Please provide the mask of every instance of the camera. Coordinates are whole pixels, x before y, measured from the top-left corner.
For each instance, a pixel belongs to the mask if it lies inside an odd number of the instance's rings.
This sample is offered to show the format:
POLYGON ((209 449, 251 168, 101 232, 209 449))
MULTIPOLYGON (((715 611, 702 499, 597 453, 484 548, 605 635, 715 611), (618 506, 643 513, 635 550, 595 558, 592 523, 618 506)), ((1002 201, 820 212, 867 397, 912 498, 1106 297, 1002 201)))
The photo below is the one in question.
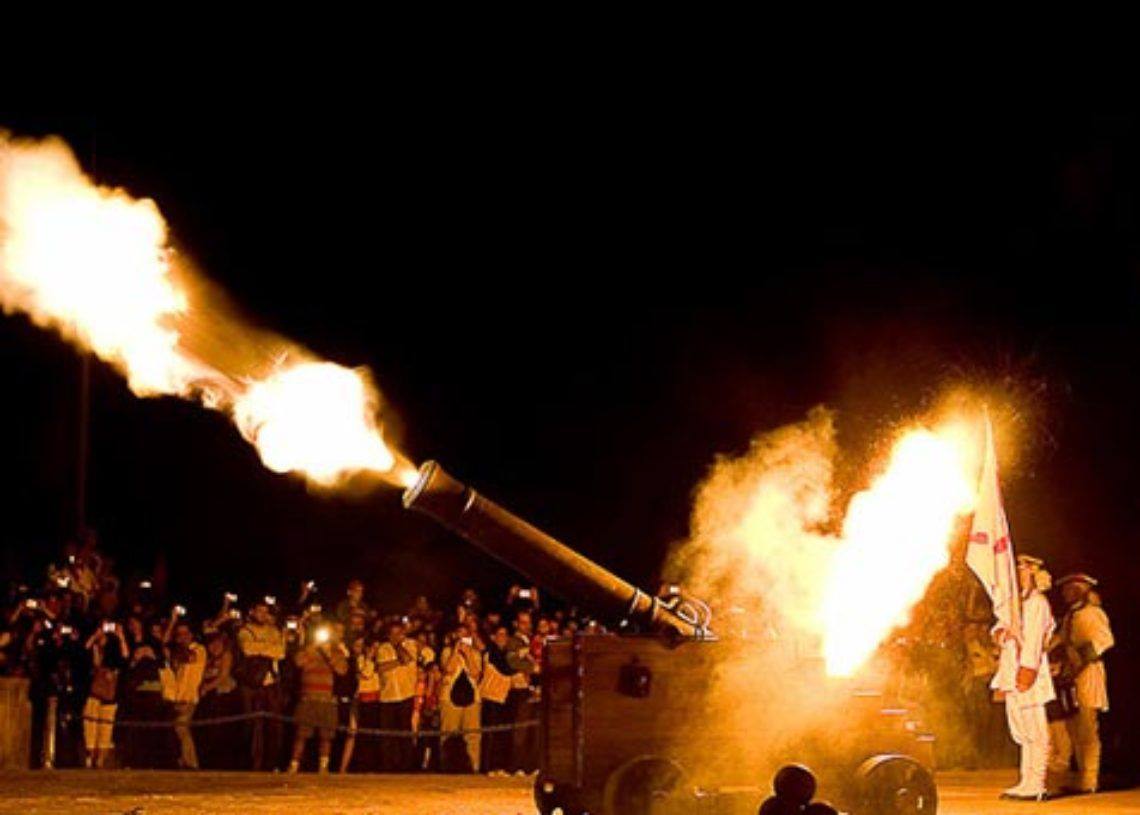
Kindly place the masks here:
POLYGON ((520 589, 517 595, 519 599, 528 600, 532 599, 532 594, 531 590, 527 589, 520 589))
POLYGON ((237 594, 229 592, 224 595, 226 601, 232 603, 236 603, 239 599, 237 594))
POLYGON ((276 606, 276 596, 267 595, 263 598, 266 605, 272 606, 276 606))
POLYGON ((69 555, 68 558, 68 563, 72 565, 76 562, 76 556, 74 555, 69 555))
POLYGON ((298 621, 294 619, 290 619, 286 621, 286 629, 292 631, 296 631, 298 628, 298 621))
POLYGON ((34 598, 28 598, 25 602, 26 607, 30 609, 34 609, 38 608, 39 604, 38 600, 34 598))
POLYGON ((70 578, 67 576, 61 576, 56 578, 57 585, 61 588, 67 588, 70 583, 70 578))
POLYGON ((315 591, 317 586, 315 580, 309 580, 306 584, 306 590, 310 592, 315 591))
POLYGON ((73 632, 73 628, 68 625, 62 625, 59 630, 59 633, 63 636, 70 636, 73 632))
POLYGON ((114 633, 116 629, 114 622, 109 621, 105 621, 102 625, 102 631, 105 633, 114 633))
POLYGON ((179 616, 183 616, 187 614, 187 609, 181 605, 176 605, 173 610, 173 613, 179 616))
POLYGON ((463 637, 460 639, 460 643, 469 646, 473 646, 473 638, 468 636, 469 637, 463 637))
POLYGON ((145 590, 149 590, 153 587, 151 581, 145 580, 139 582, 139 588, 145 590))
POLYGON ((319 604, 311 604, 308 608, 309 613, 315 614, 322 612, 322 606, 319 604))
POLYGON ((231 619, 238 620, 242 619, 242 612, 238 609, 230 609, 228 615, 231 619))

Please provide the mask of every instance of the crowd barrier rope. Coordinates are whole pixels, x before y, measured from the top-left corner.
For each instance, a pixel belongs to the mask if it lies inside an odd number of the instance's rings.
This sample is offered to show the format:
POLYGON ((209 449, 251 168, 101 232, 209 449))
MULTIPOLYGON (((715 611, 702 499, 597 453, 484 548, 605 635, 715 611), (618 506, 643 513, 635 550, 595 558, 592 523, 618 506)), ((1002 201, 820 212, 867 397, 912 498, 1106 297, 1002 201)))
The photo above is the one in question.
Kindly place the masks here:
MULTIPOLYGON (((110 724, 118 728, 144 728, 207 727, 261 719, 273 720, 307 727, 329 729, 320 724, 268 711, 252 711, 245 713, 178 722, 171 720, 150 720, 112 719, 83 715, 75 718, 100 724, 110 724)), ((373 736, 415 739, 506 732, 538 727, 539 719, 529 719, 519 722, 497 725, 487 725, 476 728, 442 729, 397 730, 344 725, 339 724, 334 728, 338 732, 356 736, 373 736)))

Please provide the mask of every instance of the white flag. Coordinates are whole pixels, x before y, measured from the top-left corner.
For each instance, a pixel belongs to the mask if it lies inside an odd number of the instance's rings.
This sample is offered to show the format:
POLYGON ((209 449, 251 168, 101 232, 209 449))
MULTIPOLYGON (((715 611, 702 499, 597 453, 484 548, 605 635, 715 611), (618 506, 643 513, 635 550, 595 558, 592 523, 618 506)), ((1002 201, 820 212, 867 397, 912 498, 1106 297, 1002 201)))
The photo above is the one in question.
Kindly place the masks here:
POLYGON ((985 417, 985 455, 979 485, 977 502, 965 562, 979 579, 990 597, 998 626, 1016 636, 1020 634, 1020 601, 1014 552, 1006 516, 1003 508, 991 422, 987 411, 985 417))

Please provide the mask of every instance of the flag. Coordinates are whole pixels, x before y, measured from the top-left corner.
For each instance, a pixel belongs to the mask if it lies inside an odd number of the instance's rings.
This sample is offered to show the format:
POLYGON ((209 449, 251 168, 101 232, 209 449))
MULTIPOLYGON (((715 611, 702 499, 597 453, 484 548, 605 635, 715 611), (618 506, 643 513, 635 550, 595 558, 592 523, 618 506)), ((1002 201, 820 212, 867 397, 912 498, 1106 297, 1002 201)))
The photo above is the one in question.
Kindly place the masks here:
POLYGON ((994 614, 997 619, 997 626, 1016 636, 1020 633, 1020 600, 1014 551, 1007 520, 1002 502, 992 425, 987 411, 985 415, 985 450, 976 506, 966 556, 966 563, 978 578, 992 601, 994 614))

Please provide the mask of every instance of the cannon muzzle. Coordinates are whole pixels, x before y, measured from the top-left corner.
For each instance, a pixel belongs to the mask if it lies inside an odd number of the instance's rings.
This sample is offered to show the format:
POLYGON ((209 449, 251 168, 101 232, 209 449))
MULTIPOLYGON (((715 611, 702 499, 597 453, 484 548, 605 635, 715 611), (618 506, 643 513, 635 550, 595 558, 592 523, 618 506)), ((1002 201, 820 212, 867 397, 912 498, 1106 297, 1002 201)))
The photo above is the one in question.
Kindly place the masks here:
POLYGON ((417 481, 403 495, 403 506, 429 515, 468 541, 520 572, 532 581, 598 614, 645 624, 655 629, 683 637, 709 637, 705 623, 646 593, 571 549, 449 475, 433 460, 421 465, 417 481))

